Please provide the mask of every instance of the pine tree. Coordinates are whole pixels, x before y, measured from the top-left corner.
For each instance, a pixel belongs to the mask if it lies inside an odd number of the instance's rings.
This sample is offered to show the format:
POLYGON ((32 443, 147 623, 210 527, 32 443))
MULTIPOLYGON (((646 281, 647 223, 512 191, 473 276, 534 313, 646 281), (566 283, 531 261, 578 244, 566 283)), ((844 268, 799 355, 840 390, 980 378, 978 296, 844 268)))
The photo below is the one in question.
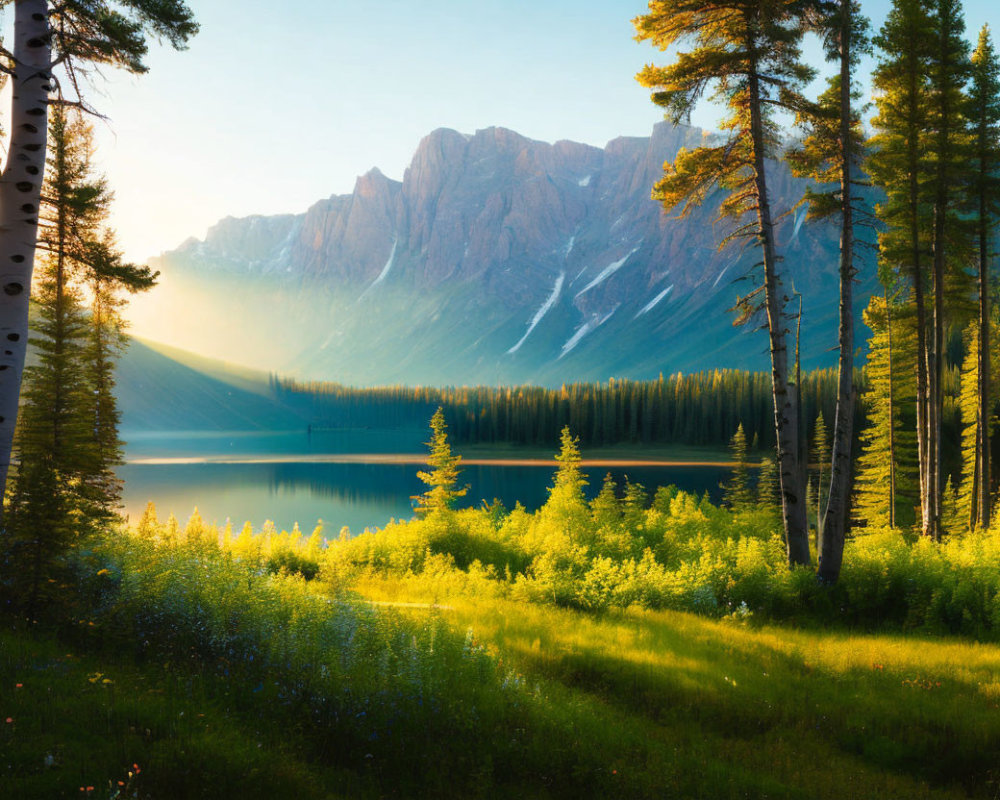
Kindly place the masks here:
POLYGON ((608 527, 614 527, 622 522, 622 507, 617 497, 617 486, 611 474, 607 473, 603 481, 602 488, 590 504, 592 518, 597 528, 608 527))
MULTIPOLYGON (((971 123, 971 190, 977 251, 978 341, 992 342, 989 269, 992 255, 991 249, 997 218, 1000 213, 1000 64, 990 36, 989 27, 984 25, 980 32, 977 46, 972 56, 972 77, 967 115, 971 123)), ((991 366, 990 347, 979 348, 977 365, 976 464, 972 472, 976 475, 975 502, 971 511, 972 524, 988 528, 992 518, 991 500, 992 496, 991 442, 990 431, 992 398, 990 387, 991 366)))
POLYGON ((928 474, 930 517, 929 535, 939 539, 941 532, 942 439, 941 434, 944 397, 942 384, 945 367, 946 295, 952 282, 965 278, 961 266, 968 255, 961 250, 969 247, 966 224, 960 217, 960 194, 954 188, 966 182, 969 151, 965 145, 966 123, 963 115, 967 102, 964 89, 971 75, 968 44, 964 38, 964 21, 959 0, 937 0, 934 20, 936 39, 930 60, 930 90, 928 98, 930 131, 928 156, 932 166, 928 188, 933 203, 932 280, 933 303, 932 334, 928 359, 928 474))
POLYGON ((114 392, 116 363, 126 345, 125 324, 119 310, 125 304, 121 292, 135 293, 150 289, 155 285, 158 274, 147 267, 126 263, 115 245, 114 236, 106 229, 99 238, 95 237, 87 241, 81 277, 86 284, 92 299, 85 356, 89 393, 87 416, 91 439, 90 460, 83 478, 90 507, 89 514, 95 521, 106 522, 116 517, 121 497, 121 483, 113 469, 122 462, 123 445, 118 432, 120 417, 114 392))
POLYGON ((14 446, 20 464, 10 484, 10 508, 7 526, 13 542, 31 541, 30 573, 33 588, 25 595, 33 605, 44 574, 54 568, 61 554, 77 539, 116 518, 120 500, 120 484, 112 469, 120 460, 115 401, 112 393, 114 360, 121 340, 116 326, 116 342, 111 345, 108 308, 119 285, 134 290, 151 286, 157 276, 148 269, 125 264, 110 246, 110 234, 102 229, 112 197, 103 179, 92 175, 90 129, 78 112, 56 107, 51 115, 50 149, 41 220, 41 263, 32 341, 38 361, 25 370, 22 411, 14 446), (89 288, 94 305, 89 316, 84 312, 82 288, 89 288))
POLYGON ((774 109, 800 106, 799 89, 814 73, 800 61, 799 45, 803 31, 802 4, 791 2, 760 3, 732 0, 709 4, 692 0, 651 0, 650 13, 635 20, 639 40, 648 40, 663 50, 691 41, 693 49, 677 54, 675 63, 662 69, 649 65, 637 76, 641 84, 654 89, 653 99, 676 122, 687 116, 710 84, 718 88, 715 97, 725 101, 730 113, 722 125, 729 137, 723 144, 680 151, 653 193, 667 209, 680 205, 682 215, 706 199, 717 186, 725 191, 719 215, 737 220, 737 226, 725 242, 750 235, 760 244, 763 270, 760 286, 739 303, 748 317, 757 311, 762 295, 771 353, 773 409, 780 471, 783 522, 790 565, 810 563, 797 389, 790 381, 786 337, 788 315, 779 273, 765 161, 779 150, 778 131, 773 118, 774 109))
MULTIPOLYGON (((806 190, 810 219, 839 218, 841 229, 839 275, 838 380, 837 406, 834 422, 834 440, 828 490, 829 503, 817 521, 819 576, 826 583, 836 582, 839 574, 848 522, 847 510, 852 464, 853 427, 855 410, 853 285, 857 271, 855 267, 855 219, 867 223, 870 215, 854 190, 859 185, 862 148, 860 114, 854 105, 859 96, 853 85, 853 76, 861 54, 869 51, 868 24, 855 0, 839 0, 822 6, 816 27, 823 38, 828 60, 837 62, 838 70, 817 104, 799 115, 810 131, 800 150, 789 157, 794 173, 814 178, 818 183, 837 185, 833 191, 806 190)), ((822 497, 824 493, 822 465, 817 496, 822 497)))
POLYGON ((451 510, 458 499, 467 493, 467 487, 456 488, 460 472, 461 456, 452 454, 447 435, 447 428, 442 407, 438 407, 430 422, 432 433, 431 441, 427 443, 430 453, 427 462, 429 467, 434 468, 429 472, 419 471, 416 476, 430 488, 423 494, 410 499, 417 501, 414 510, 419 517, 451 510))
POLYGON ((723 502, 730 508, 734 510, 743 509, 753 504, 754 500, 750 487, 747 442, 742 423, 740 423, 730 442, 730 450, 731 458, 734 463, 733 471, 729 481, 723 485, 723 502))
POLYGON ((929 110, 927 102, 931 55, 935 47, 934 27, 926 4, 919 0, 894 0, 892 8, 875 42, 880 51, 879 61, 873 74, 877 113, 872 122, 876 133, 868 143, 872 153, 866 165, 875 185, 885 192, 885 200, 877 206, 876 213, 886 229, 879 235, 879 256, 884 286, 894 285, 891 275, 907 283, 912 292, 916 341, 916 423, 922 528, 928 534, 932 525, 930 498, 928 424, 928 361, 927 288, 932 206, 925 187, 929 178, 924 156, 928 145, 929 110))
POLYGON ((22 395, 24 405, 14 443, 19 466, 11 483, 7 526, 12 552, 14 580, 28 583, 14 589, 32 612, 44 599, 39 592, 52 581, 60 557, 77 538, 89 530, 90 517, 86 514, 81 478, 86 474, 92 444, 87 425, 86 406, 89 391, 82 366, 87 326, 79 291, 73 283, 76 258, 82 250, 81 239, 92 230, 100 213, 100 188, 89 181, 89 142, 59 108, 53 115, 42 230, 43 254, 36 294, 37 312, 32 327, 37 362, 25 370, 22 395))
POLYGON ((581 469, 581 457, 578 438, 572 435, 568 426, 562 429, 560 436, 560 451, 555 457, 558 464, 552 485, 549 489, 549 496, 540 513, 544 526, 580 543, 587 544, 592 540, 590 533, 592 518, 584 496, 584 488, 587 484, 587 479, 581 469))
POLYGON ((160 524, 158 520, 155 504, 150 500, 146 506, 140 519, 135 529, 137 534, 141 537, 150 541, 154 541, 159 534, 160 524))
POLYGON ((956 512, 952 521, 958 525, 945 529, 950 533, 960 533, 966 530, 974 530, 979 523, 979 510, 978 506, 981 459, 979 449, 979 385, 979 355, 980 349, 978 321, 969 324, 964 336, 966 351, 961 370, 959 407, 962 427, 961 449, 962 477, 957 490, 956 501, 956 512))
POLYGON ((587 485, 587 480, 580 468, 581 456, 578 437, 573 436, 568 426, 562 429, 560 436, 560 451, 555 458, 559 465, 554 480, 554 485, 550 489, 550 496, 561 495, 566 499, 578 503, 584 503, 583 487, 587 485))
POLYGON ((623 501, 624 521, 628 530, 634 533, 641 530, 644 524, 646 510, 649 504, 649 495, 642 484, 630 481, 627 476, 623 501))
POLYGON ((771 509, 780 508, 780 481, 775 460, 769 457, 761 459, 756 495, 756 501, 759 507, 771 509))
POLYGON ((916 364, 918 358, 913 304, 899 306, 887 297, 872 299, 864 315, 865 322, 872 331, 869 341, 869 355, 866 373, 869 386, 866 401, 868 424, 860 433, 861 452, 858 458, 854 512, 855 520, 873 527, 909 527, 914 521, 913 509, 920 501, 914 412, 916 397, 916 364))

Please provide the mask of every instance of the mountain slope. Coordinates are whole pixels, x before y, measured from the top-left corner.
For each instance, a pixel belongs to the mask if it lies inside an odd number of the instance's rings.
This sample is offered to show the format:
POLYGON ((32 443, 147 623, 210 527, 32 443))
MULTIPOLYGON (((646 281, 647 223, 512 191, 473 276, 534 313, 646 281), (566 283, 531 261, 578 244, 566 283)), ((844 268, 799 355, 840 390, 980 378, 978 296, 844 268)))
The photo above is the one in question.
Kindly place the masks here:
POLYGON ((267 376, 262 376, 255 385, 245 373, 238 373, 232 378, 244 386, 231 382, 227 376, 234 374, 232 368, 168 348, 162 353, 159 345, 132 339, 116 370, 116 395, 122 416, 121 427, 126 438, 132 433, 143 431, 284 430, 305 427, 306 423, 297 413, 262 395, 267 392, 267 376), (184 364, 185 360, 200 364, 200 369, 184 364))
MULTIPOLYGON (((648 138, 618 138, 602 149, 570 142, 542 143, 496 127, 469 136, 441 128, 423 139, 401 183, 373 170, 358 179, 353 194, 323 200, 301 215, 222 220, 202 241, 192 240, 156 261, 167 289, 157 296, 157 313, 170 322, 156 338, 193 350, 271 370, 350 383, 433 383, 558 382, 614 376, 643 377, 715 367, 767 368, 766 338, 750 326, 733 329, 727 309, 754 284, 740 281, 759 259, 753 246, 717 250, 728 226, 715 222, 718 194, 683 220, 666 214, 649 196, 652 186, 681 147, 695 147, 710 139, 698 129, 661 123, 648 138), (179 323, 194 316, 198 325, 179 323)), ((789 293, 801 292, 804 318, 803 361, 806 368, 833 364, 836 337, 838 233, 832 224, 805 224, 799 208, 779 222, 777 236, 789 293)), ((805 184, 792 178, 783 164, 770 165, 775 209, 793 209, 805 184)), ((874 283, 873 270, 863 270, 858 302, 861 307, 874 283)))

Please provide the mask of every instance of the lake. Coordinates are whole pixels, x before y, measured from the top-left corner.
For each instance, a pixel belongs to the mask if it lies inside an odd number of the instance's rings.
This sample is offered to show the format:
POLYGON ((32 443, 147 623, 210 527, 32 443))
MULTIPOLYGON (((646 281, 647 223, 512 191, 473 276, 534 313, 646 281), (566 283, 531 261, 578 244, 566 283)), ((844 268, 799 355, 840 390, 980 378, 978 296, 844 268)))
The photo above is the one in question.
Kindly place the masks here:
MULTIPOLYGON (((390 519, 412 517, 410 497, 426 489, 416 476, 419 463, 391 463, 390 453, 410 453, 420 457, 427 430, 402 431, 324 431, 308 436, 301 432, 250 433, 132 434, 125 454, 129 462, 118 469, 123 480, 125 513, 135 522, 149 501, 155 502, 161 521, 171 512, 184 524, 194 507, 210 523, 224 524, 228 518, 237 528, 249 520, 257 530, 268 519, 280 529, 290 529, 296 521, 307 535, 321 519, 327 536, 336 535, 343 525, 355 532, 384 524, 390 519)), ((543 504, 555 469, 554 465, 464 464, 460 482, 470 487, 462 504, 474 507, 498 497, 509 508, 518 500, 531 511, 543 504)), ((596 494, 607 471, 622 485, 625 475, 649 488, 670 484, 719 499, 719 484, 730 471, 721 467, 644 466, 583 468, 590 480, 588 495, 596 494)))

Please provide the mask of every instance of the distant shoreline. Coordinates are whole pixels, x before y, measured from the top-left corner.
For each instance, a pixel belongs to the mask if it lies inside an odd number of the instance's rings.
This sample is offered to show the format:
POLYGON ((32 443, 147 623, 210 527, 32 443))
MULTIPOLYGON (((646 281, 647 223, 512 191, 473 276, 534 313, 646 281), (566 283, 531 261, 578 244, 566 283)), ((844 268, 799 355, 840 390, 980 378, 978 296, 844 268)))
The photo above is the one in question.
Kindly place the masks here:
MULTIPOLYGON (((143 457, 125 460, 127 465, 259 464, 364 464, 427 465, 427 454, 385 453, 346 453, 342 454, 317 454, 258 456, 235 456, 229 455, 186 457, 143 457)), ((673 459, 603 458, 583 459, 580 463, 582 467, 607 467, 612 468, 635 467, 708 467, 731 468, 737 466, 736 462, 727 461, 673 459)), ((558 462, 553 458, 481 457, 462 457, 462 464, 472 466, 519 466, 558 467, 558 462)))

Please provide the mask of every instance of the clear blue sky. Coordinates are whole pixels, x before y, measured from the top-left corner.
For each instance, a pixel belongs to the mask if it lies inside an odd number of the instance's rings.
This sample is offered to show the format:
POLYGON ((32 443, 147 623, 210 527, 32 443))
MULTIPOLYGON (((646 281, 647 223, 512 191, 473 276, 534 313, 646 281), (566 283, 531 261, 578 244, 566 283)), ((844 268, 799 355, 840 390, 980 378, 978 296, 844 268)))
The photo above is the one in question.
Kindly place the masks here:
MULTIPOLYGON (((281 4, 266 0, 189 0, 203 28, 186 53, 155 47, 148 60, 152 72, 140 78, 113 74, 92 99, 111 121, 99 124, 99 159, 118 195, 114 223, 129 257, 140 259, 174 247, 189 235, 202 236, 209 225, 223 216, 301 211, 323 196, 351 191, 356 176, 375 166, 398 180, 421 137, 443 125, 467 132, 498 124, 542 140, 572 139, 599 145, 618 135, 646 135, 662 115, 632 77, 646 62, 665 60, 657 50, 633 41, 631 19, 646 10, 645 0, 380 0, 302 0, 281 4)), ((1000 32, 1000 14, 985 0, 965 3, 970 39, 987 20, 1000 32)), ((878 26, 889 6, 888 0, 868 0, 863 7, 878 26)), ((706 108, 693 122, 713 128, 714 111, 706 108)))

